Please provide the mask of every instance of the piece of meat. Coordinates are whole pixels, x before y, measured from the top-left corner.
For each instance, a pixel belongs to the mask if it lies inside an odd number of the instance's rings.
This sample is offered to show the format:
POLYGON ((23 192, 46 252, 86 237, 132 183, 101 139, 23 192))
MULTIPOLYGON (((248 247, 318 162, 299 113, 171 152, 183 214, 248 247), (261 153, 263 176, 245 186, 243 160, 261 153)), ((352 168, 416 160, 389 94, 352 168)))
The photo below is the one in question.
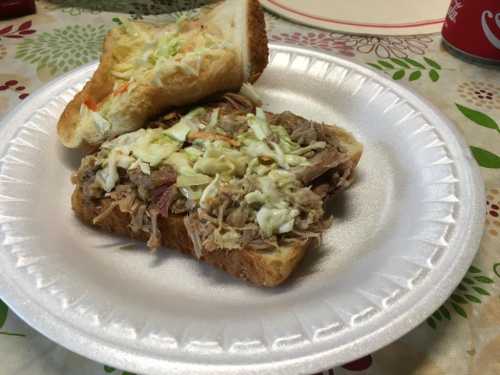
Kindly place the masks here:
POLYGON ((302 117, 296 115, 289 111, 286 111, 279 114, 271 115, 269 121, 274 124, 283 126, 289 134, 292 140, 298 143, 302 146, 308 145, 318 140, 318 133, 316 127, 317 124, 302 117))
POLYGON ((195 209, 197 203, 196 201, 187 199, 178 195, 177 197, 171 205, 170 208, 171 213, 176 214, 184 214, 195 209))
POLYGON ((145 204, 141 204, 132 212, 131 217, 130 223, 129 225, 132 231, 135 233, 139 232, 143 227, 146 210, 147 208, 145 204))
POLYGON ((309 124, 295 128, 290 135, 291 139, 296 142, 303 146, 311 144, 317 140, 317 136, 316 129, 313 123, 309 123, 309 124))
POLYGON ((246 227, 242 229, 241 239, 243 244, 246 245, 254 240, 258 238, 260 238, 259 228, 255 223, 251 223, 246 226, 246 227))
POLYGON ((345 150, 343 149, 339 140, 336 136, 334 132, 331 131, 327 125, 315 123, 315 128, 318 135, 318 140, 326 142, 329 145, 334 147, 340 152, 345 152, 345 150))
POLYGON ((196 258, 200 259, 203 254, 203 250, 202 241, 200 235, 200 222, 196 215, 187 214, 183 219, 183 222, 186 229, 187 233, 190 238, 193 245, 193 252, 196 258))
POLYGON ((305 209, 305 211, 309 211, 313 210, 316 211, 322 211, 322 207, 323 203, 321 197, 310 189, 308 188, 301 188, 296 191, 292 196, 295 203, 300 207, 305 209))
POLYGON ((232 146, 239 147, 240 143, 236 140, 230 137, 223 135, 224 134, 215 133, 200 131, 191 131, 188 135, 188 142, 192 142, 197 139, 210 140, 214 140, 212 141, 219 140, 224 141, 232 145, 232 146))
POLYGON ((148 175, 142 172, 139 168, 135 168, 128 171, 128 177, 130 180, 137 188, 139 196, 145 201, 149 199, 153 190, 163 185, 170 186, 176 182, 177 175, 175 169, 169 165, 165 165, 153 171, 148 175))
POLYGON ((153 121, 148 124, 148 128, 162 128, 166 129, 169 128, 179 122, 183 115, 183 113, 174 111, 175 112, 170 112, 160 118, 157 119, 153 121))
POLYGON ((156 205, 159 209, 160 215, 167 218, 169 214, 170 207, 174 201, 175 201, 179 194, 179 192, 175 184, 170 186, 166 185, 162 185, 161 187, 155 189, 153 196, 154 201, 156 205), (158 192, 159 189, 163 189, 161 193, 158 192))
POLYGON ((217 125, 226 132, 233 136, 244 132, 248 130, 247 120, 244 116, 238 115, 229 114, 221 116, 221 117, 217 125))
POLYGON ((160 213, 156 207, 147 208, 147 212, 149 215, 151 223, 150 236, 147 242, 147 246, 152 250, 157 250, 161 245, 161 233, 158 227, 158 217, 160 213))
POLYGON ((79 184, 86 199, 98 199, 103 197, 105 193, 100 186, 96 181, 96 174, 98 169, 97 160, 94 156, 86 156, 82 161, 80 167, 77 172, 73 175, 71 179, 73 184, 79 184))
POLYGON ((235 110, 246 113, 250 113, 255 111, 255 106, 253 102, 248 98, 242 95, 234 93, 228 93, 223 96, 224 100, 228 102, 233 108, 235 110))
POLYGON ((328 171, 333 169, 346 162, 349 160, 349 154, 339 152, 333 147, 327 147, 326 149, 316 154, 313 158, 309 159, 310 165, 307 166, 297 167, 292 170, 300 181, 302 181, 304 185, 309 185, 316 179, 328 171))
POLYGON ((318 185, 313 187, 313 192, 322 198, 326 197, 331 190, 331 185, 327 183, 321 183, 318 185))
POLYGON ((240 227, 244 226, 250 217, 250 215, 249 208, 245 206, 239 206, 239 207, 231 209, 228 214, 225 221, 227 224, 233 227, 240 227))
POLYGON ((343 190, 350 186, 353 180, 353 171, 354 167, 352 161, 349 161, 343 164, 343 168, 339 168, 331 173, 329 178, 330 180, 330 186, 334 187, 334 191, 343 190))

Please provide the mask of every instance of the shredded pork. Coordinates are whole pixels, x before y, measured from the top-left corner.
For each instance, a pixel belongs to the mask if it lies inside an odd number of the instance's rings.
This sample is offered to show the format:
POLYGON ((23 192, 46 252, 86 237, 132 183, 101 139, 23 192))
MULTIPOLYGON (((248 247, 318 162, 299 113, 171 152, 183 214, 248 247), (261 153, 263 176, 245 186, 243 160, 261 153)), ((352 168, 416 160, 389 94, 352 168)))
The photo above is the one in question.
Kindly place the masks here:
MULTIPOLYGON (((127 170, 120 170, 119 182, 112 192, 106 193, 96 181, 96 174, 100 167, 94 154, 84 158, 79 170, 73 177, 73 182, 77 184, 83 193, 84 201, 89 204, 105 196, 111 199, 111 203, 94 219, 94 223, 100 223, 116 209, 130 214, 130 227, 133 232, 143 231, 149 234, 148 246, 154 250, 161 245, 160 221, 172 215, 183 215, 184 224, 194 247, 195 256, 200 257, 205 253, 222 249, 230 251, 248 247, 262 251, 271 250, 291 241, 302 241, 312 237, 317 237, 328 221, 324 211, 324 201, 331 194, 348 186, 351 182, 353 166, 348 162, 349 157, 332 132, 328 132, 325 126, 305 119, 290 112, 284 112, 276 115, 266 114, 267 120, 270 124, 284 127, 291 139, 302 147, 321 141, 321 147, 308 149, 302 156, 308 159, 308 164, 290 169, 300 183, 290 187, 283 193, 297 211, 292 229, 266 236, 256 223, 257 205, 245 202, 245 196, 259 188, 255 177, 245 175, 222 184, 217 195, 209 200, 202 209, 197 201, 182 193, 176 182, 178 177, 175 169, 169 164, 161 164, 147 174, 138 167, 127 170)), ((226 94, 220 102, 207 106, 210 110, 201 116, 201 122, 206 128, 210 123, 213 129, 216 118, 218 132, 209 131, 191 132, 187 140, 187 145, 201 138, 227 141, 232 147, 240 147, 237 137, 249 130, 247 115, 255 113, 255 104, 249 99, 239 94, 226 94)), ((173 112, 153 122, 152 127, 169 128, 181 119, 181 112, 173 112)), ((274 132, 265 140, 270 148, 281 140, 274 132)), ((265 167, 275 162, 271 157, 259 157, 261 165, 265 167)))

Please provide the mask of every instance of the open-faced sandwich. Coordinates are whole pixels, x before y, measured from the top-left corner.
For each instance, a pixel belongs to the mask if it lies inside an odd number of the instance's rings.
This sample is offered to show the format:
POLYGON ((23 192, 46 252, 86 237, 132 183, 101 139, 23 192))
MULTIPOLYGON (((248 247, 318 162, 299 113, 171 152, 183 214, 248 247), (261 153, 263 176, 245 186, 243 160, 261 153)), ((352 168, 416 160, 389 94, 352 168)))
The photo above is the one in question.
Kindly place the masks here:
POLYGON ((216 266, 235 276, 262 286, 277 286, 288 277, 308 249, 318 244, 322 231, 328 227, 330 221, 324 211, 324 202, 333 194, 349 185, 363 149, 351 134, 337 127, 313 122, 288 112, 274 114, 265 112, 247 97, 236 94, 226 94, 222 100, 183 113, 171 112, 143 129, 122 135, 103 143, 97 152, 85 157, 72 181, 76 186, 72 198, 73 209, 82 220, 104 230, 146 241, 150 248, 155 249, 162 245, 175 248, 216 266))
POLYGON ((72 207, 80 219, 101 229, 145 241, 152 250, 162 246, 175 248, 216 266, 235 276, 262 286, 276 286, 286 280, 306 252, 318 244, 322 232, 331 223, 324 210, 326 199, 350 184, 363 147, 347 132, 339 128, 310 121, 289 112, 274 114, 265 112, 252 86, 244 83, 256 80, 267 64, 268 54, 263 14, 256 0, 225 0, 193 20, 180 19, 175 25, 159 26, 137 22, 130 22, 111 31, 106 39, 100 65, 92 78, 67 106, 59 121, 58 132, 61 142, 68 147, 95 151, 85 157, 72 179, 75 187, 72 197, 72 207))
POLYGON ((192 20, 180 18, 177 23, 160 26, 141 22, 128 22, 110 31, 106 38, 100 64, 92 78, 67 106, 58 123, 59 138, 65 146, 73 148, 94 146, 114 137, 143 127, 149 120, 171 108, 194 103, 213 94, 233 90, 238 91, 243 82, 254 82, 268 63, 267 41, 263 14, 257 0, 225 0, 209 11, 202 11, 198 18, 192 20))

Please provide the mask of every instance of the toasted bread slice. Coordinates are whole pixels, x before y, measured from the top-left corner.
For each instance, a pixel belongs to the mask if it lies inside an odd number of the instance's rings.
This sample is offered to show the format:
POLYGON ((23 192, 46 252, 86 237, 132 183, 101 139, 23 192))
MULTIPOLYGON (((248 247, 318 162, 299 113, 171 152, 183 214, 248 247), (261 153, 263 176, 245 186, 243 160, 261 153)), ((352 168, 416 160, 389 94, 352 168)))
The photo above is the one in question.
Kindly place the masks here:
MULTIPOLYGON (((236 251, 222 250, 204 254, 200 259, 219 268, 234 276, 260 286, 271 287, 276 286, 285 281, 303 257, 307 249, 314 245, 314 239, 310 239, 305 242, 296 243, 288 247, 282 247, 278 250, 269 252, 257 251, 250 249, 244 249, 236 251)), ((175 215, 164 218, 160 218, 158 222, 163 246, 179 250, 196 258, 192 242, 183 223, 183 216, 175 215)), ((146 232, 133 232, 130 228, 130 215, 115 208, 111 214, 96 225, 102 230, 146 242, 149 236, 146 232)), ((93 220, 111 204, 111 199, 105 198, 94 205, 84 204, 84 198, 81 190, 77 188, 72 195, 72 206, 75 213, 81 220, 90 225, 94 225, 93 220)))
POLYGON ((239 89, 244 82, 253 82, 258 78, 267 64, 268 58, 267 40, 263 13, 257 0, 226 0, 209 11, 202 13, 198 20, 180 22, 164 26, 160 26, 139 22, 131 22, 110 31, 105 39, 103 52, 99 66, 91 79, 66 107, 58 122, 58 135, 63 145, 70 148, 94 146, 121 134, 141 128, 152 118, 170 108, 190 104, 216 93, 239 89))
MULTIPOLYGON (((264 287, 274 287, 284 282, 290 275, 307 252, 319 244, 318 238, 309 238, 296 241, 287 246, 282 246, 278 249, 262 251, 249 248, 245 248, 237 250, 218 250, 211 252, 204 252, 200 259, 223 270, 236 277, 264 287)), ((110 198, 104 198, 92 201, 85 201, 81 187, 77 185, 72 196, 72 206, 75 213, 85 223, 96 226, 103 230, 147 242, 149 235, 142 231, 135 232, 130 229, 130 215, 115 207, 109 215, 95 224, 94 219, 107 209, 112 202, 110 198)), ((184 215, 171 215, 166 218, 159 216, 158 225, 161 236, 161 242, 163 246, 176 249, 197 258, 194 247, 183 221, 184 215)), ((348 132, 336 126, 325 126, 328 132, 332 132, 340 142, 341 146, 347 151, 348 159, 336 168, 353 170, 359 161, 364 147, 348 132)), ((352 175, 347 177, 352 181, 352 175)))

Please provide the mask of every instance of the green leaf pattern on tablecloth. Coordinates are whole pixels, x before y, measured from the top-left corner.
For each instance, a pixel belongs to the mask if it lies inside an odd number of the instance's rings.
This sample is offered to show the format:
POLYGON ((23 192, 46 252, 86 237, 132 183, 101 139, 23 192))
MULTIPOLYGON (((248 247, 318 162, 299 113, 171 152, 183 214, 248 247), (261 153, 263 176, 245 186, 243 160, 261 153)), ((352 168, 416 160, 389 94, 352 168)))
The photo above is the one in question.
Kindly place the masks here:
POLYGON ((394 69, 394 66, 388 62, 383 60, 378 60, 378 63, 384 68, 390 69, 394 69))
POLYGON ((8 308, 6 304, 1 300, 0 301, 0 329, 3 328, 4 325, 6 321, 8 312, 8 308))
POLYGON ((379 59, 376 63, 372 62, 368 62, 367 65, 390 74, 393 80, 400 80, 407 76, 409 81, 418 81, 422 76, 422 70, 428 70, 427 75, 431 82, 436 82, 440 79, 440 75, 438 71, 442 69, 440 64, 439 64, 434 60, 427 57, 423 57, 423 62, 420 62, 414 59, 406 57, 407 58, 399 58, 379 59))
POLYGON ((48 69, 51 75, 66 72, 88 62, 95 60, 99 57, 103 40, 109 28, 107 25, 100 25, 96 26, 88 24, 86 25, 71 25, 48 32, 43 32, 39 34, 34 38, 24 39, 17 47, 16 58, 36 66, 37 70, 48 69))
POLYGON ((493 266, 493 270, 496 276, 500 278, 500 263, 495 263, 493 266))
POLYGON ((467 308, 470 304, 480 304, 485 296, 489 296, 491 294, 486 288, 494 282, 491 278, 485 275, 481 269, 476 266, 472 265, 469 269, 465 277, 447 301, 427 319, 427 323, 431 328, 436 329, 439 322, 444 321, 444 318, 449 321, 453 319, 450 310, 455 312, 459 316, 466 318, 468 317, 467 308))
POLYGON ((427 57, 424 57, 425 62, 431 67, 437 70, 440 70, 441 68, 441 66, 435 61, 427 57))
MULTIPOLYGON (((461 113, 472 122, 482 127, 495 130, 500 133, 500 128, 497 122, 490 116, 480 111, 456 103, 456 106, 461 113)), ((473 155, 476 160, 481 167, 493 169, 500 169, 500 156, 491 151, 485 149, 477 146, 471 146, 470 148, 473 155)))
POLYGON ((417 71, 412 72, 409 77, 409 81, 414 81, 420 79, 422 75, 421 71, 417 70, 417 71))
POLYGON ((498 169, 500 168, 500 157, 492 152, 486 150, 479 147, 471 146, 471 150, 474 157, 480 166, 485 168, 498 169))
POLYGON ((432 69, 429 72, 429 78, 434 82, 438 81, 440 77, 438 72, 436 70, 432 69))
POLYGON ((405 58, 405 61, 412 65, 413 66, 420 69, 426 69, 424 65, 413 59, 409 58, 405 58))
POLYGON ((392 78, 395 80, 399 80, 402 79, 405 75, 405 70, 403 69, 401 69, 397 71, 393 74, 392 78))
POLYGON ((456 103, 456 105, 460 112, 470 120, 476 124, 487 128, 494 129, 500 132, 499 126, 495 120, 486 114, 480 111, 478 111, 456 103))
POLYGON ((404 68, 409 69, 411 68, 407 63, 400 59, 394 58, 389 59, 394 63, 404 68))
POLYGON ((24 334, 9 332, 2 330, 4 326, 7 319, 8 313, 9 310, 7 305, 0 299, 0 335, 4 336, 8 336, 25 337, 25 335, 24 334))

